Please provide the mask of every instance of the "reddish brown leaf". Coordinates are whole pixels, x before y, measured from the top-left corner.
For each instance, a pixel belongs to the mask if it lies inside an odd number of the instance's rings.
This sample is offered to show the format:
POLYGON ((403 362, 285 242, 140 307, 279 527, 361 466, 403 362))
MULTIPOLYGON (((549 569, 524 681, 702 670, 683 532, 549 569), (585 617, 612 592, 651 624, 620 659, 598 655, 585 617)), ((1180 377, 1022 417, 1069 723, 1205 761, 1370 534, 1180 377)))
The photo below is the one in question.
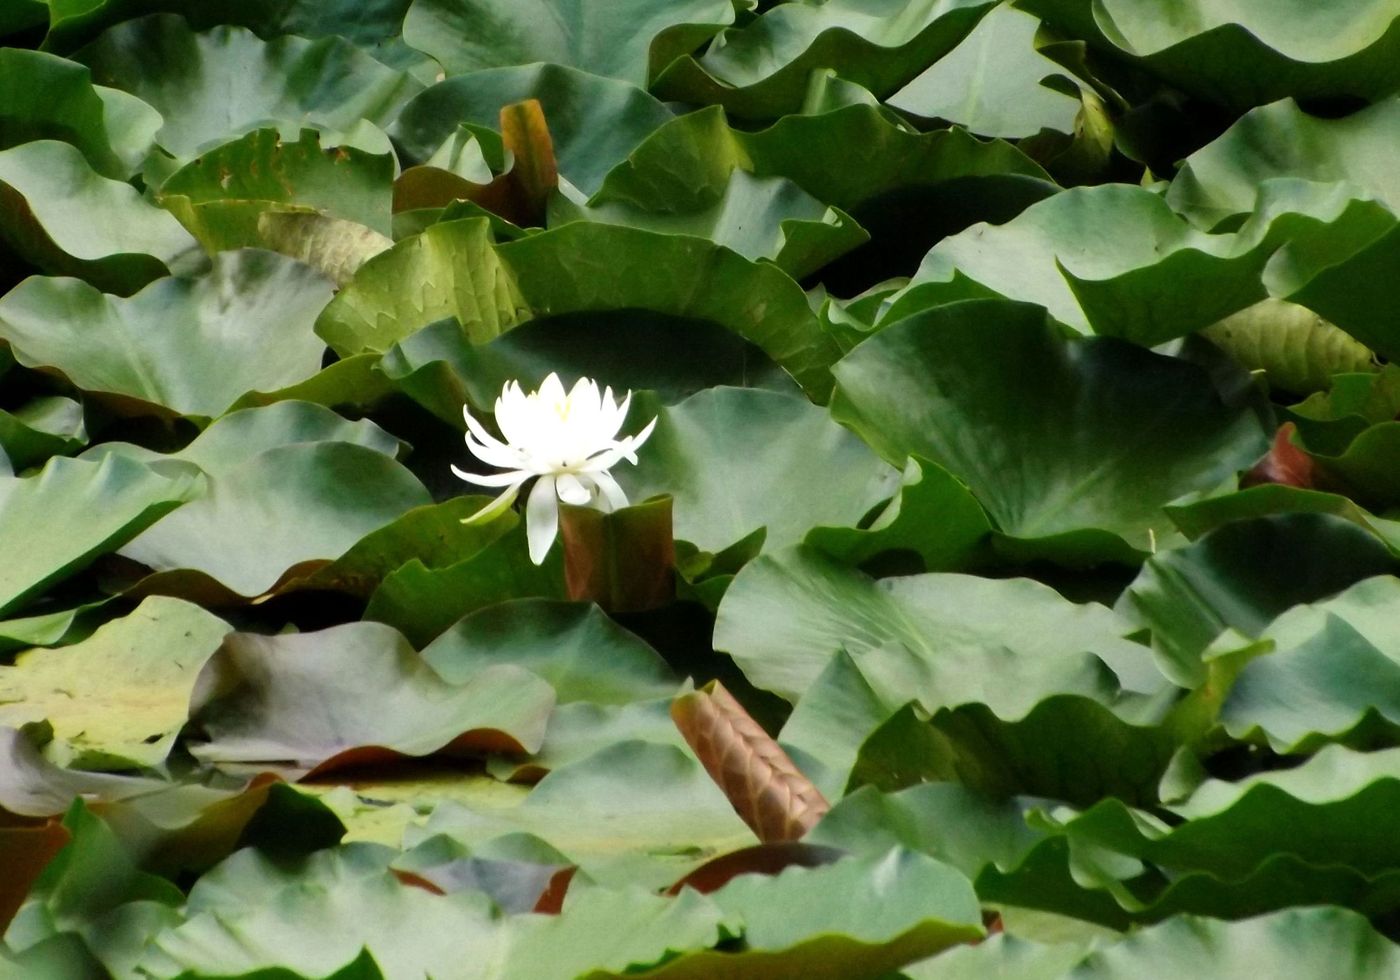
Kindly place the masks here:
POLYGON ((578 870, 576 866, 569 866, 561 869, 551 876, 549 883, 538 899, 533 911, 542 914, 556 914, 560 912, 570 884, 578 870))
POLYGON ((535 98, 502 107, 500 114, 500 127, 504 145, 514 155, 514 164, 507 176, 514 188, 516 203, 526 220, 515 222, 521 225, 542 225, 546 201, 558 185, 558 172, 552 141, 541 104, 535 98))
POLYGON ((832 863, 846 855, 846 851, 828 846, 808 844, 797 841, 787 841, 760 844, 722 855, 707 862, 678 881, 667 890, 666 895, 676 895, 686 886, 702 893, 710 893, 722 887, 735 877, 747 874, 774 875, 791 866, 811 868, 832 863))
POLYGON ((421 166, 409 168, 394 182, 393 209, 395 213, 417 209, 442 208, 458 200, 468 200, 522 227, 542 226, 546 202, 558 183, 557 163, 545 116, 538 100, 532 99, 502 107, 500 114, 500 126, 503 143, 515 159, 510 169, 487 184, 478 184, 439 167, 421 166))
POLYGON ((564 549, 566 588, 570 598, 577 601, 593 601, 608 612, 638 612, 669 604, 675 597, 674 574, 675 555, 672 531, 671 497, 659 497, 606 515, 591 508, 564 506, 560 509, 560 530, 564 549))
POLYGON ((414 872, 394 868, 390 868, 390 872, 403 884, 412 887, 416 887, 436 895, 447 895, 446 891, 434 883, 414 872))
POLYGON ((4 931, 23 902, 33 884, 45 867, 70 839, 70 832, 55 818, 39 825, 0 827, 0 934, 4 931))
POLYGON ((1241 487, 1250 487, 1265 484, 1277 484, 1307 489, 1316 487, 1316 476, 1314 460, 1291 440, 1297 428, 1293 422, 1285 422, 1278 430, 1269 453, 1244 475, 1240 482, 1241 487))
MULTIPOLYGON (((456 737, 433 754, 447 758, 477 758, 484 755, 522 756, 528 754, 526 748, 508 733, 495 729, 472 729, 456 737)), ((325 759, 307 772, 302 779, 313 779, 334 771, 381 766, 388 766, 417 757, 411 754, 380 746, 370 745, 350 748, 325 759)))
POLYGON ((717 680, 704 688, 681 695, 672 703, 671 714, 679 730, 715 782, 722 788, 737 813, 764 843, 799 840, 830 808, 829 803, 777 744, 717 680))

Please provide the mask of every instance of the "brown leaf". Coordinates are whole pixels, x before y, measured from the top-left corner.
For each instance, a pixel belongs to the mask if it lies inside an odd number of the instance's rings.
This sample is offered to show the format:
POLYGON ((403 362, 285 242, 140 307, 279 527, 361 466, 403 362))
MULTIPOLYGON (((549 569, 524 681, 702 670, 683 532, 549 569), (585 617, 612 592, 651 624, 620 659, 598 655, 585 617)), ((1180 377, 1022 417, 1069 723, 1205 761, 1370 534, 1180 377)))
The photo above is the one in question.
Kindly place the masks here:
POLYGON ((549 196, 558 186, 558 174, 552 141, 541 104, 535 98, 502 107, 500 114, 500 126, 504 145, 514 155, 514 164, 508 175, 514 187, 516 204, 525 220, 514 222, 519 225, 542 225, 545 206, 549 196))
POLYGON ((734 878, 746 874, 776 875, 787 867, 798 866, 808 868, 817 867, 832 863, 846 855, 846 851, 829 846, 808 844, 796 840, 761 844, 724 854, 705 863, 678 881, 667 890, 666 895, 676 895, 684 888, 688 887, 705 894, 718 890, 734 878))
POLYGON ((1285 422, 1278 430, 1269 453, 1244 475, 1239 484, 1243 488, 1266 484, 1277 484, 1306 489, 1315 488, 1317 476, 1313 459, 1291 440, 1297 428, 1293 422, 1285 422))
POLYGON ((551 876, 548 886, 541 894, 533 910, 537 914, 559 914, 570 884, 578 870, 576 866, 567 866, 557 871, 551 876))
POLYGON ((423 165, 406 169, 394 183, 393 212, 398 213, 411 210, 444 207, 458 200, 468 200, 522 227, 542 227, 548 197, 557 188, 558 174, 552 141, 542 107, 538 100, 531 99, 502 107, 500 114, 500 128, 504 146, 515 158, 511 168, 487 184, 478 184, 441 168, 423 165))
POLYGON ((672 703, 671 714, 678 728, 712 778, 725 793, 737 813, 764 843, 799 840, 830 808, 829 803, 777 744, 718 681, 713 681, 704 688, 681 695, 672 703))
POLYGON ((567 595, 574 601, 593 601, 609 612, 639 612, 669 604, 675 598, 674 571, 675 558, 671 497, 663 496, 606 514, 591 508, 563 505, 560 509, 560 532, 563 543, 567 595))
POLYGON ((69 840, 71 835, 57 817, 37 826, 16 826, 0 827, 0 934, 4 931, 23 902, 33 884, 45 867, 69 840))

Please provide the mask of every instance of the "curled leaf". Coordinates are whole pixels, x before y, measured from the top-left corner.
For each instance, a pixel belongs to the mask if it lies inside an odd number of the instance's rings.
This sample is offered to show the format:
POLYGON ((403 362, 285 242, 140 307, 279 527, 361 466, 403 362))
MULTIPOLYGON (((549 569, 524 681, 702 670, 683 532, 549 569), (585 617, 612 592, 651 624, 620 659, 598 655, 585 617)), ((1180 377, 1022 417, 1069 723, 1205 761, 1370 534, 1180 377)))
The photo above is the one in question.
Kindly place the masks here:
POLYGON ((1245 488, 1265 484, 1277 484, 1306 489, 1314 487, 1315 469, 1313 459, 1291 440, 1297 426, 1292 422, 1285 422, 1279 428, 1274 438, 1270 451, 1241 478, 1241 487, 1245 488))
POLYGON ((701 689, 681 695, 672 704, 671 713, 675 723, 705 769, 725 793, 738 814, 764 843, 798 840, 831 808, 827 800, 779 746, 717 680, 701 689))

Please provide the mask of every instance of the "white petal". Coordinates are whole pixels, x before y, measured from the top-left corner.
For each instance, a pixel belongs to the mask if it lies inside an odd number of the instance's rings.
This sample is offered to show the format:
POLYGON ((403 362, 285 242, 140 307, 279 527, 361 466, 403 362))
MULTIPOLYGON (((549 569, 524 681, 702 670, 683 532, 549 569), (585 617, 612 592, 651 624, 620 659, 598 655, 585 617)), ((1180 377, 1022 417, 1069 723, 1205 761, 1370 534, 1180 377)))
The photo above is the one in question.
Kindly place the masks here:
POLYGON ((630 447, 634 451, 642 445, 649 437, 652 433, 658 421, 658 417, 654 417, 641 431, 635 435, 628 437, 626 441, 630 441, 630 447))
POLYGON ((552 407, 561 404, 566 396, 562 383, 557 373, 551 372, 542 382, 537 392, 540 399, 552 407))
POLYGON ((557 532, 558 522, 558 505, 553 477, 545 476, 539 478, 528 498, 526 518, 530 559, 538 566, 543 563, 557 532))
POLYGON ((462 524, 481 523, 489 521, 511 506, 517 497, 521 484, 517 483, 506 490, 492 501, 470 516, 461 520, 462 524))
POLYGON ((608 506, 602 509, 609 511, 619 509, 628 506, 628 500, 624 492, 611 475, 605 472, 590 473, 590 477, 597 485, 602 494, 602 501, 606 501, 608 506))
POLYGON ((452 464, 451 468, 454 474, 463 480, 484 487, 500 487, 522 483, 533 474, 521 471, 515 471, 499 474, 484 475, 468 472, 452 464))
POLYGON ((498 445, 494 446, 484 445, 474 439, 469 432, 465 439, 468 450, 479 460, 497 468, 518 470, 526 468, 526 461, 523 455, 517 450, 508 446, 498 445))
POLYGON ((574 474, 565 473, 556 478, 556 490, 559 498, 565 502, 577 506, 585 506, 590 502, 592 494, 574 474))
POLYGON ((470 433, 482 444, 489 447, 506 448, 505 444, 496 439, 464 406, 463 413, 464 419, 470 433))

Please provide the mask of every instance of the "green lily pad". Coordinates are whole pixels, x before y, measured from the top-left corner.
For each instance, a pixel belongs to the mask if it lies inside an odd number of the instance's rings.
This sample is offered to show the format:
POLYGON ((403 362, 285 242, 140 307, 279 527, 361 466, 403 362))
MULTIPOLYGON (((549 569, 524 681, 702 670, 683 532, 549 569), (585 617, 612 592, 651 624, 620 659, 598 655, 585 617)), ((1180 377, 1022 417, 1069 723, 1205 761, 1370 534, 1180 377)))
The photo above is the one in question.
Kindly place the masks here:
POLYGON ((468 521, 490 503, 492 498, 468 494, 444 502, 414 508, 392 522, 368 534, 335 560, 302 578, 294 578, 280 585, 280 591, 309 590, 334 590, 368 599, 385 577, 410 561, 416 561, 431 569, 448 567, 472 556, 515 526, 517 518, 507 510, 486 521, 468 521))
POLYGON ((1299 754, 1327 741, 1394 742, 1384 731, 1388 727, 1400 733, 1400 706, 1389 696, 1397 669, 1393 616, 1400 599, 1400 581, 1390 575, 1362 580, 1334 597, 1309 605, 1295 605, 1263 629, 1261 638, 1271 641, 1272 651, 1249 660, 1239 672, 1221 708, 1221 721, 1235 738, 1244 738, 1261 731, 1278 752, 1299 754))
POLYGON ((1278 514, 1305 513, 1333 514, 1365 528, 1382 540, 1396 557, 1400 559, 1400 522, 1376 517, 1358 506, 1349 498, 1338 494, 1274 484, 1265 484, 1246 489, 1173 505, 1166 508, 1167 513, 1188 538, 1195 539, 1216 528, 1238 521, 1278 514))
POLYGON ((21 470, 44 461, 51 456, 73 453, 85 446, 88 440, 82 406, 72 399, 60 396, 44 396, 34 399, 12 411, 0 410, 0 447, 13 466, 21 470))
POLYGON ((0 48, 0 130, 0 147, 9 148, 33 140, 60 140, 76 146, 99 175, 120 180, 134 174, 151 145, 162 120, 152 108, 124 92, 94 84, 88 68, 50 54, 9 47, 0 48))
POLYGON ((636 401, 632 419, 657 418, 657 425, 634 467, 619 468, 614 475, 633 501, 663 493, 673 496, 674 534, 704 551, 718 553, 761 528, 766 528, 765 548, 780 548, 797 543, 810 528, 819 524, 855 525, 871 508, 891 495, 896 474, 864 444, 803 397, 753 389, 711 388, 670 407, 636 401))
POLYGON ((1313 973, 1348 980, 1384 975, 1398 969, 1395 947, 1360 914, 1339 908, 1296 908, 1234 922, 1209 917, 1181 916, 1088 951, 1082 943, 1039 944, 1003 933, 982 944, 956 948, 903 971, 910 980, 970 980, 992 976, 1030 980, 1058 980, 1072 977, 1084 980, 1164 980, 1189 975, 1239 976, 1313 973))
POLYGON ((1066 558, 1077 563, 1132 559, 1152 548, 1152 535, 1173 530, 1160 507, 1187 492, 1213 486, 1254 462, 1268 448, 1264 429, 1248 407, 1225 405, 1201 369, 1106 338, 1064 339, 1038 307, 994 301, 973 301, 928 310, 885 329, 854 349, 833 369, 839 386, 832 412, 893 462, 914 454, 933 460, 967 484, 1016 553, 1066 558))
POLYGON ((1273 5, 1255 2, 1204 4, 1188 0, 1023 0, 1021 7, 1116 57, 1126 59, 1197 98, 1238 111, 1290 96, 1320 99, 1350 97, 1371 101, 1400 89, 1400 31, 1394 9, 1382 0, 1346 0, 1325 6, 1290 4, 1286 13, 1273 5))
POLYGON ((928 307, 982 296, 1003 296, 1044 305, 1059 323, 1080 332, 1124 337, 1149 347, 1200 330, 1271 295, 1309 307, 1371 348, 1384 353, 1397 343, 1393 328, 1346 294, 1346 286, 1392 250, 1396 219, 1390 211, 1346 184, 1319 184, 1291 178, 1263 183, 1249 220, 1236 232, 1213 234, 1200 231, 1171 209, 1161 195, 1140 187, 1118 184, 1077 188, 1039 202, 1003 225, 977 225, 939 243, 929 252, 911 282, 881 313, 881 323, 891 323, 928 307))
POLYGON ((95 445, 84 453, 83 459, 102 459, 110 455, 118 455, 148 463, 164 460, 177 460, 193 464, 215 479, 221 477, 258 455, 269 450, 302 444, 337 442, 361 446, 393 459, 405 449, 397 439, 368 419, 351 421, 319 405, 294 400, 263 407, 238 410, 220 417, 183 448, 173 453, 162 453, 130 443, 106 442, 95 445))
POLYGON ((86 567, 98 556, 115 550, 193 495, 196 489, 188 475, 165 476, 134 460, 115 458, 98 462, 54 457, 37 476, 0 478, 0 609, 0 613, 13 613, 44 589, 86 567))
POLYGON ((709 239, 752 260, 769 259, 795 279, 804 278, 870 239, 848 214, 827 206, 785 178, 756 178, 741 170, 733 170, 720 195, 694 211, 678 212, 669 202, 662 211, 652 211, 631 201, 610 199, 607 187, 586 202, 576 202, 560 195, 550 200, 548 223, 552 228, 576 219, 709 239))
POLYGON ((1227 352, 1244 367, 1262 372, 1272 386, 1301 395, 1327 390, 1335 374, 1368 372, 1375 369, 1373 352, 1307 308, 1281 300, 1265 299, 1206 328, 1201 334, 1227 352))
POLYGON ((166 273, 173 259, 195 246, 190 236, 165 212, 147 202, 129 185, 102 177, 90 167, 80 150, 70 143, 39 139, 0 152, 0 236, 17 254, 51 274, 77 276, 106 291, 127 295, 166 273))
POLYGON ((524 668, 495 664, 458 684, 446 682, 392 629, 377 623, 353 623, 309 633, 272 637, 241 633, 231 636, 207 668, 192 716, 208 740, 192 745, 195 756, 214 763, 287 762, 304 769, 328 768, 382 756, 503 752, 517 755, 539 749, 555 699, 551 687, 524 668))
MULTIPOLYGON (((794 701, 815 681, 835 652, 844 648, 857 662, 886 646, 903 644, 935 670, 941 662, 957 675, 956 658, 1021 657, 1042 663, 1057 657, 1068 663, 1097 662, 1088 652, 1098 653, 1111 662, 1139 659, 1147 652, 1122 638, 1133 626, 1101 605, 1072 603, 1041 584, 1025 579, 993 580, 947 572, 875 580, 803 546, 757 558, 738 573, 720 606, 714 636, 715 648, 730 653, 752 683, 794 701)), ((958 683, 976 686, 992 675, 969 669, 958 683)), ((1005 691, 1004 697, 1019 698, 1018 691, 1005 691)))
POLYGON ((725 31, 700 58, 683 57, 662 71, 653 86, 662 97, 687 102, 723 105, 727 112, 741 119, 766 119, 800 111, 812 73, 828 68, 836 69, 842 77, 880 96, 892 93, 957 45, 993 5, 985 0, 886 0, 874 7, 851 0, 838 0, 820 5, 777 5, 746 25, 725 31))
POLYGON ((296 863, 280 862, 253 849, 242 850, 208 874, 190 896, 188 920, 158 933, 140 961, 141 971, 152 977, 219 976, 254 974, 326 978, 449 975, 466 959, 486 960, 497 946, 491 903, 482 893, 466 891, 443 897, 401 882, 388 869, 393 850, 363 843, 342 849, 320 851, 296 863), (319 938, 313 945, 302 940, 312 933, 319 938))
POLYGON ((91 68, 93 80, 135 94, 159 111, 164 121, 155 138, 158 144, 179 159, 190 159, 211 146, 274 121, 288 121, 288 130, 311 127, 337 136, 366 121, 382 128, 423 87, 407 75, 383 65, 342 38, 328 37, 315 41, 289 36, 265 42, 246 28, 221 26, 197 34, 181 16, 158 14, 117 25, 75 54, 75 59, 91 68), (250 63, 262 66, 256 71, 247 70, 250 63))
POLYGON ((514 381, 533 391, 552 371, 564 377, 590 377, 619 391, 653 389, 664 402, 673 402, 712 386, 729 385, 791 392, 797 389, 792 379, 757 347, 719 324, 642 310, 624 310, 543 317, 520 324, 483 345, 472 345, 455 319, 438 320, 387 349, 379 366, 383 375, 445 423, 464 431, 463 404, 488 413, 506 382, 514 381), (677 349, 685 351, 685 357, 673 356, 677 349))
POLYGON ((688 0, 659 7, 644 0, 567 0, 563 2, 492 0, 414 0, 403 26, 405 42, 433 56, 451 76, 485 69, 544 62, 573 67, 596 75, 616 77, 645 87, 651 66, 664 68, 667 53, 678 54, 691 50, 734 19, 734 7, 726 0, 688 0))
POLYGON ((363 618, 393 625, 421 649, 466 615, 503 601, 525 598, 565 599, 561 549, 553 548, 543 564, 537 566, 529 559, 524 522, 515 516, 515 527, 470 557, 443 568, 430 568, 416 557, 389 574, 371 596, 363 618))
POLYGON ((1081 106, 1080 99, 1044 82, 1050 76, 1064 77, 1064 68, 1036 50, 1035 40, 1040 24, 1038 19, 1016 8, 1000 4, 987 14, 958 46, 885 101, 893 107, 925 118, 946 120, 982 136, 1018 139, 1035 136, 1045 130, 1072 135, 1081 106))
MULTIPOLYGON (((982 142, 959 129, 920 133, 902 128, 872 106, 855 105, 816 115, 789 115, 758 131, 732 128, 717 106, 675 117, 655 130, 622 162, 612 169, 591 202, 626 201, 652 209, 698 210, 722 193, 737 168, 760 178, 785 177, 825 204, 861 216, 865 205, 875 206, 892 195, 942 186, 963 195, 984 182, 1010 198, 1049 196, 1055 189, 1044 170, 1005 141, 982 142)), ((919 235, 922 229, 905 227, 903 234, 919 235)))
POLYGON ((296 578, 337 558, 371 532, 429 501, 427 492, 405 467, 373 450, 344 442, 287 445, 267 450, 211 479, 207 493, 148 529, 125 545, 120 553, 159 574, 142 582, 141 591, 207 595, 213 579, 213 596, 224 601, 253 598, 273 590, 284 577, 296 578))
POLYGON ((167 756, 188 716, 190 699, 198 672, 232 627, 196 606, 177 599, 151 597, 128 616, 108 623, 83 642, 56 650, 34 650, 20 656, 13 667, 0 667, 0 723, 15 726, 46 719, 54 728, 54 739, 45 749, 50 759, 79 768, 118 769, 157 765, 167 756))
POLYGON ((476 71, 441 81, 407 103, 390 130, 409 162, 424 163, 457 134, 462 123, 498 131, 501 108, 530 99, 539 100, 547 124, 560 174, 587 194, 596 191, 610 168, 624 160, 644 137, 673 117, 670 112, 643 89, 618 79, 604 78, 561 65, 541 64, 476 71))
POLYGON ((1288 177, 1320 182, 1343 181, 1393 207, 1400 203, 1400 183, 1385 164, 1389 149, 1400 130, 1400 99, 1388 99, 1338 119, 1310 116, 1293 101, 1287 99, 1249 111, 1216 140, 1187 157, 1165 194, 1171 206, 1208 230, 1231 217, 1252 212, 1260 185, 1269 180, 1288 177))
POLYGON ((915 552, 923 562, 925 571, 964 571, 966 565, 975 563, 993 528, 988 517, 969 489, 938 464, 912 456, 904 468, 899 492, 867 527, 817 526, 808 532, 802 542, 847 564, 857 565, 889 551, 915 552))
POLYGON ((58 370, 79 388, 112 396, 114 402, 138 413, 150 406, 171 413, 217 418, 247 391, 282 387, 307 379, 319 370, 324 346, 311 329, 315 318, 331 295, 329 284, 311 268, 269 252, 242 250, 218 255, 209 274, 191 279, 172 277, 158 280, 128 299, 107 296, 75 279, 32 278, 0 300, 0 333, 22 365, 58 370))
POLYGON ((1199 655, 1228 627, 1256 638, 1274 618, 1297 604, 1322 599, 1366 578, 1394 571, 1400 567, 1387 547, 1354 523, 1325 514, 1296 514, 1261 518, 1225 525, 1188 546, 1151 557, 1119 601, 1118 608, 1128 618, 1152 630, 1155 647, 1163 654, 1163 666, 1182 685, 1196 688, 1207 676, 1199 655))
POLYGON ((933 951, 976 939, 981 934, 980 911, 970 884, 957 872, 926 856, 896 848, 883 855, 847 858, 819 868, 790 867, 776 875, 740 875, 706 897, 687 890, 665 901, 633 891, 617 893, 592 890, 571 898, 559 916, 520 921, 504 976, 515 978, 564 978, 583 974, 609 978, 635 975, 637 966, 652 966, 646 972, 660 980, 689 980, 721 975, 750 980, 782 974, 876 980, 894 968, 933 951), (739 949, 708 948, 730 933, 742 938, 739 949), (619 937, 610 922, 637 923, 619 937))
POLYGON ((205 152, 161 183, 159 201, 193 232, 208 251, 254 246, 268 247, 272 236, 260 229, 259 218, 272 211, 308 210, 353 222, 387 236, 391 229, 390 214, 395 163, 390 154, 372 154, 351 146, 321 147, 319 132, 304 129, 296 141, 282 139, 277 129, 257 129, 238 139, 205 152))
POLYGON ((754 836, 692 755, 678 747, 628 740, 550 772, 519 805, 508 809, 476 809, 448 802, 438 806, 423 828, 410 830, 407 843, 415 843, 441 832, 471 848, 508 834, 529 833, 544 839, 602 885, 664 888, 710 858, 754 843, 754 836))
POLYGON ((910 705, 898 711, 863 742, 851 776, 852 786, 869 784, 888 792, 927 781, 956 781, 983 795, 995 798, 1019 795, 1057 799, 1084 807, 1108 796, 1147 807, 1157 802, 1160 782, 1179 747, 1175 734, 1151 716, 1138 723, 1124 718, 1136 705, 1105 705, 1101 699, 1061 693, 1041 700, 1022 718, 1001 718, 985 705, 975 703, 937 710, 931 717, 910 705))
POLYGON ((498 664, 514 664, 532 671, 553 685, 561 705, 578 702, 615 706, 674 694, 678 684, 667 665, 650 646, 608 618, 596 605, 529 598, 498 603, 466 616, 422 650, 423 659, 451 683, 463 683, 482 670, 498 664))
POLYGON ((316 329, 341 355, 388 348, 433 321, 454 315, 471 343, 484 344, 518 324, 538 317, 634 309, 717 323, 759 347, 816 397, 824 398, 830 387, 828 368, 837 355, 835 344, 822 332, 799 287, 771 265, 749 262, 731 251, 704 240, 581 221, 523 239, 492 246, 485 219, 464 219, 436 225, 369 261, 320 316, 316 329), (607 253, 612 259, 598 266, 595 256, 607 253))

